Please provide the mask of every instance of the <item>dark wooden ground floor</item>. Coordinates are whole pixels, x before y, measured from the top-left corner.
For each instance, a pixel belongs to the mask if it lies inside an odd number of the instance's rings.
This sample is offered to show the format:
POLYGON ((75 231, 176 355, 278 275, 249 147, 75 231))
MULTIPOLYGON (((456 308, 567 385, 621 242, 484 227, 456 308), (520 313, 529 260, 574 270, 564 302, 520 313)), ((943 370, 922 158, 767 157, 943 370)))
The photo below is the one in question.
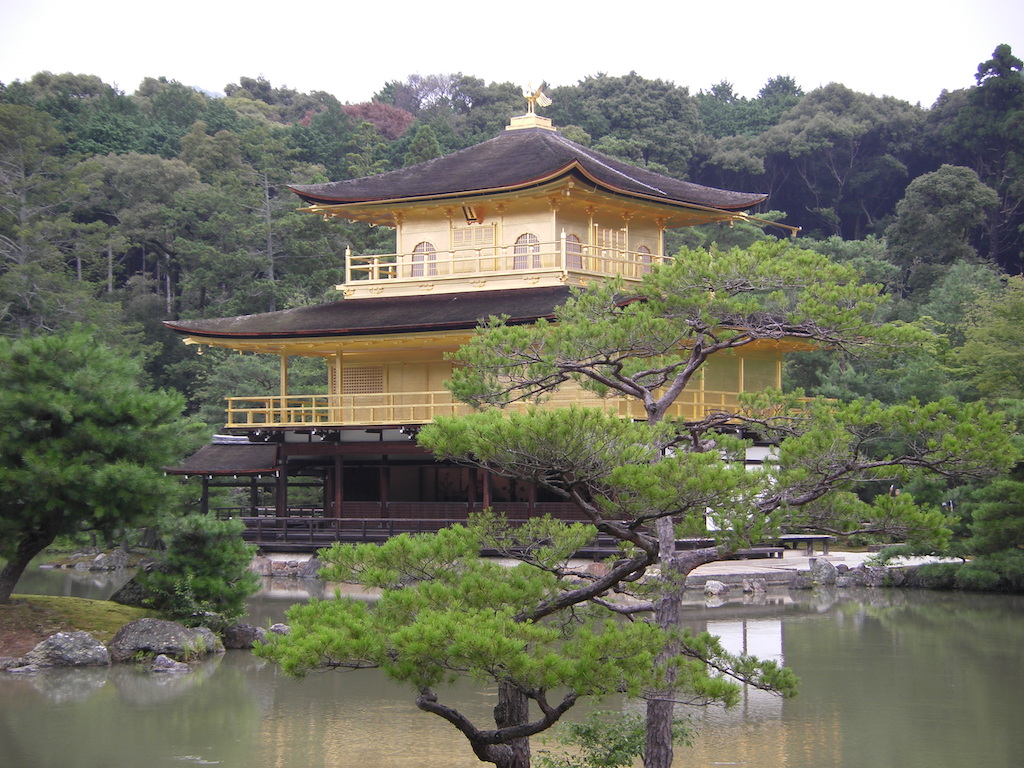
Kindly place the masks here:
MULTIPOLYGON (((376 440, 371 430, 355 441, 341 434, 322 440, 310 433, 304 439, 282 433, 212 443, 170 471, 184 477, 197 488, 197 511, 244 520, 246 539, 266 551, 314 551, 336 542, 380 542, 399 533, 432 531, 469 520, 470 515, 489 509, 515 522, 546 515, 569 521, 585 520, 577 508, 532 485, 510 479, 482 469, 440 461, 397 430, 380 429, 376 440)), ((598 538, 580 554, 602 558, 616 551, 613 541, 598 538)), ((708 538, 680 541, 681 546, 707 546, 713 542, 708 538)), ((780 542, 771 543, 778 552, 750 551, 749 556, 781 555, 780 542)))

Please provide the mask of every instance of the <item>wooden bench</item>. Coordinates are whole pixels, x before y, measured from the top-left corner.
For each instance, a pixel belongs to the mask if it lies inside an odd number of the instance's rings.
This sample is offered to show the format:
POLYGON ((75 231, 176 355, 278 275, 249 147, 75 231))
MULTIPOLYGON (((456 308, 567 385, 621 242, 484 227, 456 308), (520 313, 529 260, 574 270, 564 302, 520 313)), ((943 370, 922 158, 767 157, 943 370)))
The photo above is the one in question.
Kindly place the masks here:
POLYGON ((821 534, 782 534, 778 539, 781 545, 784 546, 792 544, 794 549, 799 545, 804 545, 806 555, 811 557, 814 553, 814 543, 821 543, 822 554, 828 555, 830 543, 833 537, 829 535, 821 534))

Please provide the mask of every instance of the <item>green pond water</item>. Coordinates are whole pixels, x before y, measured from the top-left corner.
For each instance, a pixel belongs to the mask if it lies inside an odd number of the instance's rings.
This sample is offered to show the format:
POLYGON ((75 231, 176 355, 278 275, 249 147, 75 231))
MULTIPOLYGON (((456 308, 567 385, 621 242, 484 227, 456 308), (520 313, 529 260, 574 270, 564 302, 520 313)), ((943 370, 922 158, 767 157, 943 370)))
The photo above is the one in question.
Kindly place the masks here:
MULTIPOLYGON (((707 709, 692 714, 698 731, 693 748, 680 748, 675 765, 765 768, 879 767, 928 768, 1024 765, 1024 665, 1020 656, 1024 629, 1024 601, 1021 597, 894 590, 779 592, 754 600, 735 597, 711 606, 698 595, 688 605, 687 622, 722 636, 728 647, 782 660, 801 677, 800 695, 789 701, 751 690, 733 710, 707 709)), ((302 681, 291 680, 242 651, 231 651, 183 677, 157 677, 129 667, 62 671, 23 677, 0 675, 0 766, 15 768, 161 768, 165 766, 216 765, 243 768, 421 768, 460 768, 480 765, 451 726, 414 708, 411 693, 391 684, 375 671, 315 674, 302 681)), ((104 598, 117 586, 118 577, 32 571, 16 591, 104 598)), ((287 605, 324 591, 320 583, 271 579, 250 605, 254 624, 280 620, 287 605)), ((494 691, 465 687, 446 694, 482 719, 494 704, 494 691)), ((601 708, 625 709, 638 704, 614 699, 601 708)))

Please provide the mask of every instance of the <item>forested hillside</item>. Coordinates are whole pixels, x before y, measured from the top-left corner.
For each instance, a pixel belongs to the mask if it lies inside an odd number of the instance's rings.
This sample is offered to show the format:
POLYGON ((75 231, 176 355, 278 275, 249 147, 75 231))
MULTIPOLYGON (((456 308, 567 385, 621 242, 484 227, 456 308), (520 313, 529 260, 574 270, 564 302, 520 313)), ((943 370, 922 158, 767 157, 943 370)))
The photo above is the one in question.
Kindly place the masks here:
MULTIPOLYGON (((195 355, 159 325, 165 318, 225 316, 278 309, 336 298, 345 247, 360 253, 392 251, 392 232, 296 213, 299 202, 283 185, 351 178, 406 166, 492 138, 525 106, 518 86, 460 74, 420 76, 383 84, 371 102, 345 105, 326 92, 302 93, 247 76, 225 87, 225 97, 213 97, 164 78, 146 79, 134 94, 123 94, 92 75, 39 73, 28 81, 0 85, 0 332, 11 335, 89 324, 115 344, 144 356, 153 382, 184 390, 194 408, 208 406, 214 424, 218 400, 239 382, 273 387, 277 376, 249 358, 199 366, 195 355)), ((925 358, 878 370, 821 355, 793 365, 792 381, 828 394, 867 393, 889 400, 954 392, 973 397, 969 378, 950 376, 953 351, 966 341, 965 313, 1004 293, 1002 276, 1021 272, 1024 217, 1024 79, 1021 61, 1003 44, 979 67, 974 88, 942 93, 930 109, 832 84, 805 93, 790 76, 771 77, 753 100, 737 96, 728 81, 696 94, 666 81, 602 75, 548 91, 554 103, 544 111, 567 137, 595 149, 698 183, 769 194, 770 209, 758 214, 801 227, 804 244, 856 264, 891 295, 890 317, 931 324, 946 334, 950 349, 920 351, 925 358)), ((672 232, 671 245, 740 244, 773 234, 741 226, 672 232)))

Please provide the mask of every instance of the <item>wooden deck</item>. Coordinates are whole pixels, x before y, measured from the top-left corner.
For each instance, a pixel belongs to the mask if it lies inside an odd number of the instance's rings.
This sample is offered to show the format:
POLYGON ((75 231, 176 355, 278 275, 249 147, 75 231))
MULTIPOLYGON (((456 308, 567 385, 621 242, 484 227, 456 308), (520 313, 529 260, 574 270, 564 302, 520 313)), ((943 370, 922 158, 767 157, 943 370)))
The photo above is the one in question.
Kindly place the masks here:
MULTIPOLYGON (((392 537, 405 533, 428 533, 466 522, 466 517, 414 517, 410 516, 333 518, 307 514, 281 517, 265 514, 254 516, 233 515, 245 524, 244 539, 266 552, 314 552, 338 542, 347 543, 381 543, 392 537)), ((832 536, 818 534, 783 534, 773 541, 738 550, 731 555, 731 559, 782 558, 785 547, 803 548, 806 555, 811 556, 817 543, 827 556, 832 536)), ((575 554, 580 558, 601 559, 614 555, 619 551, 616 541, 610 536, 601 534, 575 554)), ((685 538, 675 542, 679 550, 715 546, 715 540, 711 538, 685 538)), ((437 504, 435 514, 448 512, 463 505, 437 504)), ((509 522, 514 524, 525 516, 509 516, 509 522)), ((495 551, 485 551, 484 555, 497 555, 495 551)), ((420 510, 429 514, 429 509, 420 510)))
MULTIPOLYGON (((466 522, 465 518, 389 518, 335 518, 296 516, 279 518, 271 516, 246 516, 237 518, 245 523, 244 539, 267 552, 314 552, 338 542, 347 543, 381 543, 394 536, 405 533, 426 533, 466 522)), ((619 551, 616 542, 611 536, 600 535, 575 554, 580 558, 601 559, 614 555, 619 551)), ((709 538, 690 538, 677 541, 678 548, 690 549, 714 545, 714 540, 709 538)), ((484 551, 483 555, 497 555, 495 551, 484 551)))

